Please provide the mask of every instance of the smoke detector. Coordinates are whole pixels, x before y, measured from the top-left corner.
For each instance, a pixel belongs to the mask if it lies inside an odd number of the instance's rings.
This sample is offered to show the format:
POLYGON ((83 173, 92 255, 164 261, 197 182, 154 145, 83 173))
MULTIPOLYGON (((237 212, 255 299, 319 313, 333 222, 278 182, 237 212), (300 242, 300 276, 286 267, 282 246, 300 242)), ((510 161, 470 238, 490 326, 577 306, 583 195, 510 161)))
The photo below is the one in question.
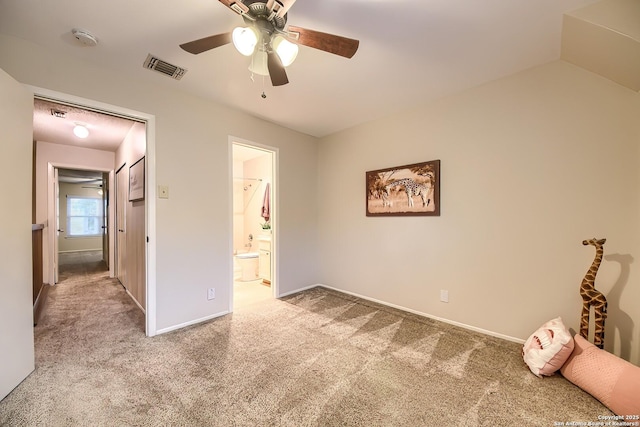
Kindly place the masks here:
POLYGON ((72 29, 72 33, 76 39, 80 41, 83 45, 91 47, 96 46, 98 43, 97 38, 87 31, 78 29, 72 29))

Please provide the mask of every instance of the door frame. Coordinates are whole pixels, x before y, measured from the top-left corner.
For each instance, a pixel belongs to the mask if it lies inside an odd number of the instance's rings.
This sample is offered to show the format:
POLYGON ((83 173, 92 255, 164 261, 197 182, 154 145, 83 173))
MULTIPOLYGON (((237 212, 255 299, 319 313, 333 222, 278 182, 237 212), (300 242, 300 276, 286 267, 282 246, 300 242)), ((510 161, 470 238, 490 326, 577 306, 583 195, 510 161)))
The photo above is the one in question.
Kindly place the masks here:
MULTIPOLYGON (((49 275, 51 281, 50 285, 55 285, 58 280, 58 231, 57 222, 59 215, 56 199, 59 195, 56 194, 59 187, 58 177, 56 171, 58 169, 65 169, 84 170, 101 172, 109 174, 109 186, 112 186, 113 174, 113 169, 109 169, 93 167, 68 163, 54 162, 48 162, 47 179, 47 223, 55 225, 48 228, 49 275)), ((113 195, 109 192, 109 211, 106 216, 113 219, 113 195)), ((114 241, 109 237, 109 252, 108 257, 113 261, 114 247, 114 241)), ((109 275, 113 278, 113 263, 109 263, 109 275)), ((112 223, 107 225, 112 228, 112 223)), ((113 234, 109 231, 109 236, 113 234)))
POLYGON ((279 247, 278 243, 279 233, 279 200, 278 193, 279 171, 278 167, 279 161, 279 148, 232 136, 228 136, 228 145, 229 179, 228 187, 229 191, 229 203, 230 211, 229 215, 230 225, 229 247, 228 251, 229 257, 229 275, 230 279, 229 284, 229 311, 233 313, 234 301, 234 267, 233 263, 234 259, 234 237, 233 228, 234 224, 233 203, 233 187, 234 183, 233 164, 233 148, 234 144, 242 145, 271 153, 272 157, 271 174, 272 181, 271 186, 272 197, 271 202, 271 218, 272 230, 271 253, 271 272, 272 276, 271 285, 272 298, 280 298, 279 275, 279 264, 278 259, 279 247))
MULTIPOLYGON (((35 86, 25 85, 25 87, 33 92, 35 96, 71 104, 108 113, 131 118, 145 123, 146 132, 145 175, 145 217, 147 241, 146 246, 146 296, 145 331, 147 336, 155 336, 157 332, 157 318, 156 307, 157 303, 156 292, 156 256, 157 252, 156 243, 156 121, 154 115, 90 99, 80 97, 35 86)), ((110 171, 110 183, 114 182, 116 172, 110 171)))

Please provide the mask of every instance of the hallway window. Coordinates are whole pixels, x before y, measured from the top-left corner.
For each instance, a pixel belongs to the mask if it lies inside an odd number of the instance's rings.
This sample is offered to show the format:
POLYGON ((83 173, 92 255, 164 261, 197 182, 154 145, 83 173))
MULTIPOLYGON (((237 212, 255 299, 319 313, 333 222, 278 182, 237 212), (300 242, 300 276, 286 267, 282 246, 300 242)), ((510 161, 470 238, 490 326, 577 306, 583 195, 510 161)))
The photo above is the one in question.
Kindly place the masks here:
POLYGON ((70 237, 93 237, 102 235, 103 218, 102 199, 100 198, 77 196, 67 196, 67 235, 70 237))

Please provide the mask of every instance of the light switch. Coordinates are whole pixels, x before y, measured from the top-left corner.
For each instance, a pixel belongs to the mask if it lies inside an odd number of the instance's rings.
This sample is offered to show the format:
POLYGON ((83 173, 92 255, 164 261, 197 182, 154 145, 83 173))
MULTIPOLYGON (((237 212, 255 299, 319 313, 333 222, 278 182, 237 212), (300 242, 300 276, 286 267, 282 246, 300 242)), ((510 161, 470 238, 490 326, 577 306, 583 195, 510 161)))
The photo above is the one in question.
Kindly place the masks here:
POLYGON ((168 199, 169 197, 169 190, 168 186, 159 185, 158 188, 158 197, 164 199, 168 199))

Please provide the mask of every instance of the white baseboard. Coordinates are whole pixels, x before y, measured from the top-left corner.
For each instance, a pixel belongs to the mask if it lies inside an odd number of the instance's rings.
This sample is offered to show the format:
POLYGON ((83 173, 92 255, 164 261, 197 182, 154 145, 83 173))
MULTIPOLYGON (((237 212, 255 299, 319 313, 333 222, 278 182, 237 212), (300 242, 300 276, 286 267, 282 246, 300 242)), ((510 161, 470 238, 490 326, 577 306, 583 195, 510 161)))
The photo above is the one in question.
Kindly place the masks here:
POLYGON ((129 292, 129 290, 125 288, 126 293, 127 293, 134 302, 142 311, 146 316, 146 311, 133 295, 129 292))
POLYGON ((96 249, 86 249, 68 250, 59 250, 58 253, 65 253, 65 254, 69 253, 88 252, 92 252, 103 251, 103 249, 102 248, 98 248, 96 249))
POLYGON ((156 330, 156 335, 159 335, 189 326, 204 322, 210 320, 230 314, 230 311, 226 311, 218 313, 212 315, 197 319, 191 321, 176 325, 161 329, 156 330))
POLYGON ((323 285, 319 284, 314 284, 306 287, 300 288, 299 288, 295 290, 284 293, 277 295, 276 294, 276 298, 280 298, 288 296, 297 293, 307 290, 317 287, 324 287, 323 285))
MULTIPOLYGON (((491 331, 451 320, 432 315, 398 305, 379 300, 355 293, 321 284, 316 285, 318 286, 350 295, 386 306, 415 314, 424 317, 470 330, 476 332, 514 342, 521 344, 524 344, 525 340, 491 331)), ((304 290, 317 286, 314 285, 291 293, 295 293, 304 290)))

